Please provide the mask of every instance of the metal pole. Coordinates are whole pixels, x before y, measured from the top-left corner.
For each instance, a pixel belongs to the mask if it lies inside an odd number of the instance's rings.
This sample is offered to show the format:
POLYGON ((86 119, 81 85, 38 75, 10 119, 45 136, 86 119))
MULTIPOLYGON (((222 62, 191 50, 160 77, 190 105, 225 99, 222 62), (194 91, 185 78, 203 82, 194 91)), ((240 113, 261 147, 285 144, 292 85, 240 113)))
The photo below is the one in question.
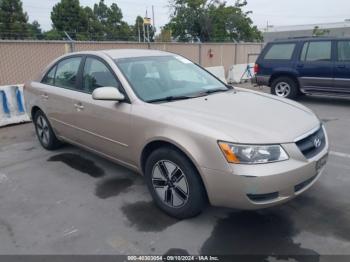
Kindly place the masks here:
POLYGON ((70 44, 70 52, 74 52, 75 50, 75 48, 74 41, 66 31, 64 31, 64 33, 68 39, 70 44))
POLYGON ((143 22, 143 38, 144 42, 146 42, 145 29, 145 25, 143 22))
POLYGON ((199 43, 199 47, 198 49, 199 51, 198 50, 199 54, 199 65, 202 65, 202 43, 199 43))
POLYGON ((152 4, 152 12, 153 24, 153 28, 155 28, 155 16, 154 11, 154 7, 152 4))
POLYGON ((237 43, 235 43, 234 46, 235 46, 234 55, 234 65, 238 64, 237 63, 237 43))
POLYGON ((150 31, 149 33, 150 29, 150 25, 147 25, 147 34, 148 42, 150 42, 150 31))
POLYGON ((138 33, 138 37, 140 43, 141 41, 140 28, 139 21, 137 23, 138 33))

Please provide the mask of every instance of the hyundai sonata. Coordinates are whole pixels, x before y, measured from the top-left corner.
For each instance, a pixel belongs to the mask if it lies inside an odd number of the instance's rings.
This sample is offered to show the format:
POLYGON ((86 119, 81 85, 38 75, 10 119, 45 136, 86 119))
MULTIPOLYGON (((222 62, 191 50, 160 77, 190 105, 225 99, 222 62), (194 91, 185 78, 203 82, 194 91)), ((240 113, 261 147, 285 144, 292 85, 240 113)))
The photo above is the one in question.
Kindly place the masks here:
POLYGON ((156 204, 165 212, 175 217, 186 218, 199 214, 207 204, 243 209, 260 209, 283 203, 302 193, 312 186, 322 172, 327 161, 328 141, 325 128, 314 113, 300 104, 290 100, 227 85, 201 67, 181 56, 166 52, 151 50, 109 50, 101 51, 72 53, 59 58, 53 62, 34 80, 25 85, 26 106, 32 117, 38 138, 42 146, 49 150, 55 149, 63 142, 74 144, 118 163, 144 175, 147 186, 156 204))

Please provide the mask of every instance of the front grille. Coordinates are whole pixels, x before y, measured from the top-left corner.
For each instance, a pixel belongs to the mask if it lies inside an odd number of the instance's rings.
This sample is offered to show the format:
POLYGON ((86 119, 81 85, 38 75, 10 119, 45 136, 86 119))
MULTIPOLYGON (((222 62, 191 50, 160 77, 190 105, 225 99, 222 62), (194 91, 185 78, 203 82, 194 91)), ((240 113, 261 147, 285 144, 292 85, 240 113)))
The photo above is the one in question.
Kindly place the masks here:
POLYGON ((326 144, 326 139, 325 134, 322 127, 321 128, 312 134, 296 142, 296 144, 305 157, 309 159, 317 155, 318 154, 325 148, 326 144))

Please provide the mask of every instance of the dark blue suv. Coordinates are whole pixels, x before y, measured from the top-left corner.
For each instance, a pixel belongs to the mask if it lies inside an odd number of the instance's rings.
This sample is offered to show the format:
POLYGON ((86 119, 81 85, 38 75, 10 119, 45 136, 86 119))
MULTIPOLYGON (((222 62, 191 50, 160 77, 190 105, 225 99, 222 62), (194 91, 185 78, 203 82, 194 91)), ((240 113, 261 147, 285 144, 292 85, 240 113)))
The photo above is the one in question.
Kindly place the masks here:
POLYGON ((253 82, 259 85, 266 85, 271 87, 271 93, 279 96, 293 99, 302 94, 307 94, 347 96, 350 97, 350 39, 334 38, 303 38, 280 40, 273 42, 267 44, 258 58, 254 69, 256 74, 253 82))

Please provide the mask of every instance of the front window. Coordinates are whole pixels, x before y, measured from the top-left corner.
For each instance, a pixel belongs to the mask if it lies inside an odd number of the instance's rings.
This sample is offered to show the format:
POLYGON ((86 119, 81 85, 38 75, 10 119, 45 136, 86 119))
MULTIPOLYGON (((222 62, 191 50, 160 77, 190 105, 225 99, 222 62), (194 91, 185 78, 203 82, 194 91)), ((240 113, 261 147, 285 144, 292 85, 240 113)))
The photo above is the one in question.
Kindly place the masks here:
POLYGON ((338 45, 338 61, 344 62, 345 60, 346 62, 350 61, 350 41, 339 41, 337 47, 338 45))
POLYGON ((152 102, 166 100, 184 99, 189 98, 196 97, 214 92, 221 92, 229 90, 223 83, 198 66, 183 57, 169 55, 171 56, 154 56, 148 57, 126 58, 115 60, 118 66, 131 85, 134 91, 141 100, 148 102, 152 102))
POLYGON ((85 63, 83 77, 83 82, 84 90, 89 93, 92 93, 96 88, 103 87, 114 87, 118 88, 118 83, 116 79, 111 72, 104 63, 96 59, 92 58, 87 58, 85 63))
POLYGON ((54 80, 57 66, 54 66, 47 74, 42 81, 43 84, 52 85, 54 85, 54 80))

